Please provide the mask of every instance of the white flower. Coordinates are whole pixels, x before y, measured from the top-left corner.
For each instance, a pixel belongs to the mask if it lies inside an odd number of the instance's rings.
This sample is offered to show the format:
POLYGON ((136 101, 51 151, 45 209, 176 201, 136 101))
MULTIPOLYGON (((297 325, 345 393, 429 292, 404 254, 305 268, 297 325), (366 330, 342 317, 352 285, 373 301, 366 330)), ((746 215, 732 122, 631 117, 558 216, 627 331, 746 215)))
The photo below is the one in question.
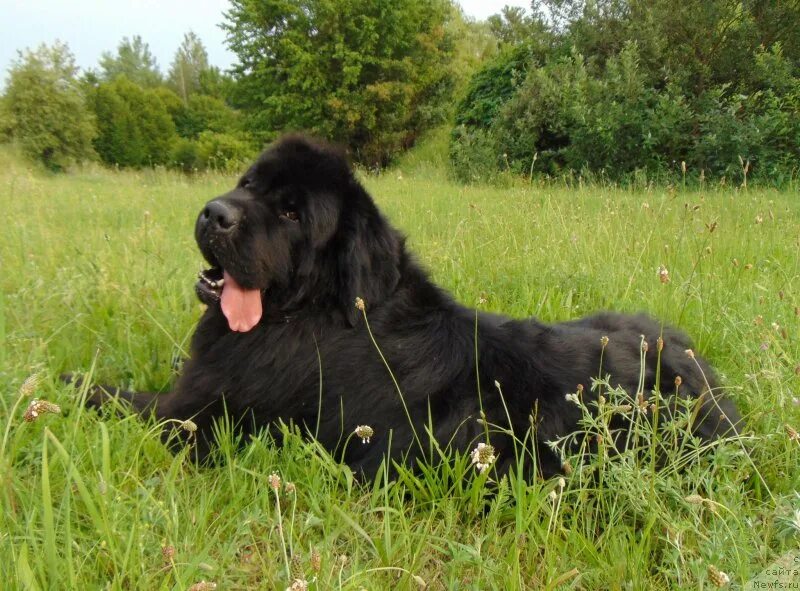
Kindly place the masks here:
POLYGON ((495 461, 496 459, 494 447, 488 444, 482 442, 477 444, 477 446, 471 453, 471 461, 481 473, 485 472, 495 461))
POLYGON ((370 426, 366 425, 357 426, 354 432, 356 436, 362 440, 362 444, 366 444, 370 442, 370 438, 374 435, 374 430, 370 426))

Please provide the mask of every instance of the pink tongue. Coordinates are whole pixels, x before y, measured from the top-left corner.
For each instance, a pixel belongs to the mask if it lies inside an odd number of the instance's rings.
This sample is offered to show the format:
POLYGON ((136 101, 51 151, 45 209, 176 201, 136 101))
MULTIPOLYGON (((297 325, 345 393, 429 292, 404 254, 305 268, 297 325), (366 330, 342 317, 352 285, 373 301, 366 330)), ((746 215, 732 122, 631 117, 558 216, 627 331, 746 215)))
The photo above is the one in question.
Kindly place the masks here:
POLYGON ((260 289, 244 289, 226 272, 224 272, 224 283, 220 302, 222 310, 228 321, 231 331, 247 332, 257 325, 262 315, 262 305, 260 289))

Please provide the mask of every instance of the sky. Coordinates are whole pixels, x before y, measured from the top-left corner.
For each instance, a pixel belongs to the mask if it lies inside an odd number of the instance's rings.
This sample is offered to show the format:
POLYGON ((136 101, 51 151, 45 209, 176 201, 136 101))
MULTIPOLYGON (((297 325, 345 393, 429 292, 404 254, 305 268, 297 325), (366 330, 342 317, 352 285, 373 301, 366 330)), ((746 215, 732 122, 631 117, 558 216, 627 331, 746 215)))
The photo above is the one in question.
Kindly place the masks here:
MULTIPOLYGON (((95 68, 103 51, 114 52, 122 38, 140 34, 149 47, 163 73, 167 71, 185 31, 193 30, 200 38, 208 50, 210 64, 226 69, 235 58, 225 47, 225 33, 217 26, 222 20, 222 14, 228 7, 228 0, 0 0, 0 86, 2 86, 12 60, 16 59, 18 50, 60 40, 68 44, 81 68, 95 68)), ((466 14, 477 19, 483 19, 500 11, 504 5, 530 7, 530 0, 459 0, 466 14)))

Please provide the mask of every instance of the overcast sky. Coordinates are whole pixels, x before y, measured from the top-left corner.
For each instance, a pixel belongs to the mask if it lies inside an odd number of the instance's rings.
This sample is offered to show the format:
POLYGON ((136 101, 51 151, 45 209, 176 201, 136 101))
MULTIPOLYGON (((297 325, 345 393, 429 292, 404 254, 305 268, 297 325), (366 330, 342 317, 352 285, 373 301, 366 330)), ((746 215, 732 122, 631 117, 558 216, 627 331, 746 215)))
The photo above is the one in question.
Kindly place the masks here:
MULTIPOLYGON (((58 39, 67 42, 82 69, 96 67, 102 51, 114 51, 122 37, 139 34, 150 47, 162 72, 166 72, 184 33, 191 29, 200 37, 207 49, 211 63, 224 69, 232 63, 234 57, 225 49, 224 34, 217 26, 222 20, 222 13, 228 6, 227 0, 0 0, 0 86, 2 84, 11 61, 17 57, 17 50, 45 43, 49 44, 58 39)), ((459 0, 466 13, 480 20, 498 12, 505 5, 530 7, 530 0, 459 0)))

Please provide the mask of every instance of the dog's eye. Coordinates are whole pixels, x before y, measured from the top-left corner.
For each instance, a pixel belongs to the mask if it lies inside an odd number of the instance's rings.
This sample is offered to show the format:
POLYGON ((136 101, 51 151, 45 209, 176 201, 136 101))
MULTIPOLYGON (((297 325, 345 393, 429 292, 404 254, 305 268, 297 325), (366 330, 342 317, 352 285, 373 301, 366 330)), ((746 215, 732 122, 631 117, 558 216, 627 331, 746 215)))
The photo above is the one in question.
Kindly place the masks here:
POLYGON ((300 219, 296 211, 288 211, 281 214, 281 217, 283 217, 291 221, 296 222, 300 219))

